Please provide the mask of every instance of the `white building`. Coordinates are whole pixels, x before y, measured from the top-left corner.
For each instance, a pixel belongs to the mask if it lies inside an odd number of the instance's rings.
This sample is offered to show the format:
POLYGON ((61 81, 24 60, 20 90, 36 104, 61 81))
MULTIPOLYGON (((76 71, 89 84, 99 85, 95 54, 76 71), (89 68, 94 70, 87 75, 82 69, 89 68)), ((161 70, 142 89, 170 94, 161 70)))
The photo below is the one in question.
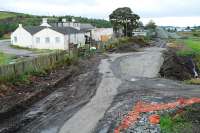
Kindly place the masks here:
POLYGON ((111 28, 96 28, 94 27, 90 24, 83 24, 74 22, 67 22, 66 19, 63 19, 62 22, 54 23, 49 24, 46 18, 44 18, 42 24, 39 26, 23 27, 20 23, 18 28, 11 34, 11 41, 12 45, 16 45, 17 46, 30 48, 45 49, 60 49, 65 50, 69 49, 69 44, 73 44, 84 45, 86 41, 86 38, 91 38, 96 41, 102 41, 103 36, 105 41, 105 35, 109 40, 113 34, 113 29, 111 28))
POLYGON ((47 23, 47 19, 43 19, 41 26, 23 27, 20 23, 18 28, 11 34, 11 41, 12 45, 16 45, 17 46, 30 48, 45 49, 59 49, 66 50, 69 48, 69 44, 85 44, 85 36, 90 35, 91 30, 95 28, 89 24, 84 24, 68 22, 66 22, 65 18, 61 23, 49 24, 47 23))

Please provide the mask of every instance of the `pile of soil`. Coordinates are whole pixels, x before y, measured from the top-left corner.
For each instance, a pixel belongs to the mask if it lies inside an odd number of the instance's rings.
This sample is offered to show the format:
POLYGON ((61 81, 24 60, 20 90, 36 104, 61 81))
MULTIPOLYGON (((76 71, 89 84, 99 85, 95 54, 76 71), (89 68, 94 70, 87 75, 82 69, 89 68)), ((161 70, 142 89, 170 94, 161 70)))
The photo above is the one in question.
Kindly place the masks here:
POLYGON ((134 38, 130 38, 129 42, 120 44, 120 45, 114 48, 109 50, 109 52, 125 53, 128 52, 137 52, 140 48, 147 47, 150 45, 150 44, 145 41, 142 37, 132 37, 134 38))
POLYGON ((164 52, 164 62, 161 68, 160 73, 162 77, 171 79, 175 80, 179 80, 183 81, 184 80, 188 80, 195 76, 193 70, 192 72, 192 67, 190 61, 191 61, 191 57, 181 57, 177 56, 176 52, 174 50, 170 49, 168 51, 164 52))

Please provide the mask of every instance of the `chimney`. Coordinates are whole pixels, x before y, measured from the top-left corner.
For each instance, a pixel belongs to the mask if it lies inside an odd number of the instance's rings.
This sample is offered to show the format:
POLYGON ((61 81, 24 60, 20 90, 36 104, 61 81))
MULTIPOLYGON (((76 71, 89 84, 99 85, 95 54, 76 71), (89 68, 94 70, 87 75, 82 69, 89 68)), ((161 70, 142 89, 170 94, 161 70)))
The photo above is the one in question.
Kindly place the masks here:
POLYGON ((64 17, 62 20, 63 23, 66 23, 67 21, 64 17))
POLYGON ((48 18, 47 20, 47 18, 44 18, 42 19, 43 23, 47 23, 48 18))
POLYGON ((43 18, 42 20, 42 24, 39 26, 51 27, 48 23, 47 21, 48 19, 47 18, 43 18))
POLYGON ((19 24, 19 28, 22 28, 22 24, 19 24))

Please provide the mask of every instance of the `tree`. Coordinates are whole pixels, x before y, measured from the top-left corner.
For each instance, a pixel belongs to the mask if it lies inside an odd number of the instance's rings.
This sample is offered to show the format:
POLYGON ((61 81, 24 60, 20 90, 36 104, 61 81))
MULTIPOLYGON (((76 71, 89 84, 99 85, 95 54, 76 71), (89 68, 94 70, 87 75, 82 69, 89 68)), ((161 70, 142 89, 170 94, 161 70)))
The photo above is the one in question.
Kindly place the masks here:
POLYGON ((117 33, 118 33, 120 29, 123 29, 124 36, 130 36, 128 37, 132 36, 133 29, 134 29, 138 28, 139 24, 139 19, 140 19, 139 15, 133 13, 131 9, 128 7, 122 7, 124 8, 119 8, 113 11, 112 14, 109 15, 109 18, 113 26, 113 28, 116 34, 117 33))
POLYGON ((156 25, 154 21, 152 20, 148 21, 150 22, 144 27, 147 29, 156 29, 157 26, 156 25))

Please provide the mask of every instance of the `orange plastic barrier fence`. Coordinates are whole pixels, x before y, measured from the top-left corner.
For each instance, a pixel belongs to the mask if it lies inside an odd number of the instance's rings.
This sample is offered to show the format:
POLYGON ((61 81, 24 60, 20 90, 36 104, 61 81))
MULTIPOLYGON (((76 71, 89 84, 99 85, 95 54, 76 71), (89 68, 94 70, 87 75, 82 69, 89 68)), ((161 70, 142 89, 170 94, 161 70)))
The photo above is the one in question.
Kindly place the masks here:
MULTIPOLYGON (((129 112, 127 116, 123 118, 123 119, 119 126, 115 128, 114 133, 120 133, 121 131, 126 129, 130 127, 130 125, 136 123, 140 116, 140 113, 142 113, 156 111, 169 109, 173 109, 179 106, 182 107, 183 107, 197 103, 200 103, 200 98, 195 98, 187 99, 181 98, 176 101, 176 102, 164 104, 151 104, 145 103, 141 101, 137 102, 133 109, 133 111, 129 112)), ((153 120, 153 124, 155 121, 155 124, 158 123, 160 117, 156 115, 151 115, 149 119, 153 120)))

